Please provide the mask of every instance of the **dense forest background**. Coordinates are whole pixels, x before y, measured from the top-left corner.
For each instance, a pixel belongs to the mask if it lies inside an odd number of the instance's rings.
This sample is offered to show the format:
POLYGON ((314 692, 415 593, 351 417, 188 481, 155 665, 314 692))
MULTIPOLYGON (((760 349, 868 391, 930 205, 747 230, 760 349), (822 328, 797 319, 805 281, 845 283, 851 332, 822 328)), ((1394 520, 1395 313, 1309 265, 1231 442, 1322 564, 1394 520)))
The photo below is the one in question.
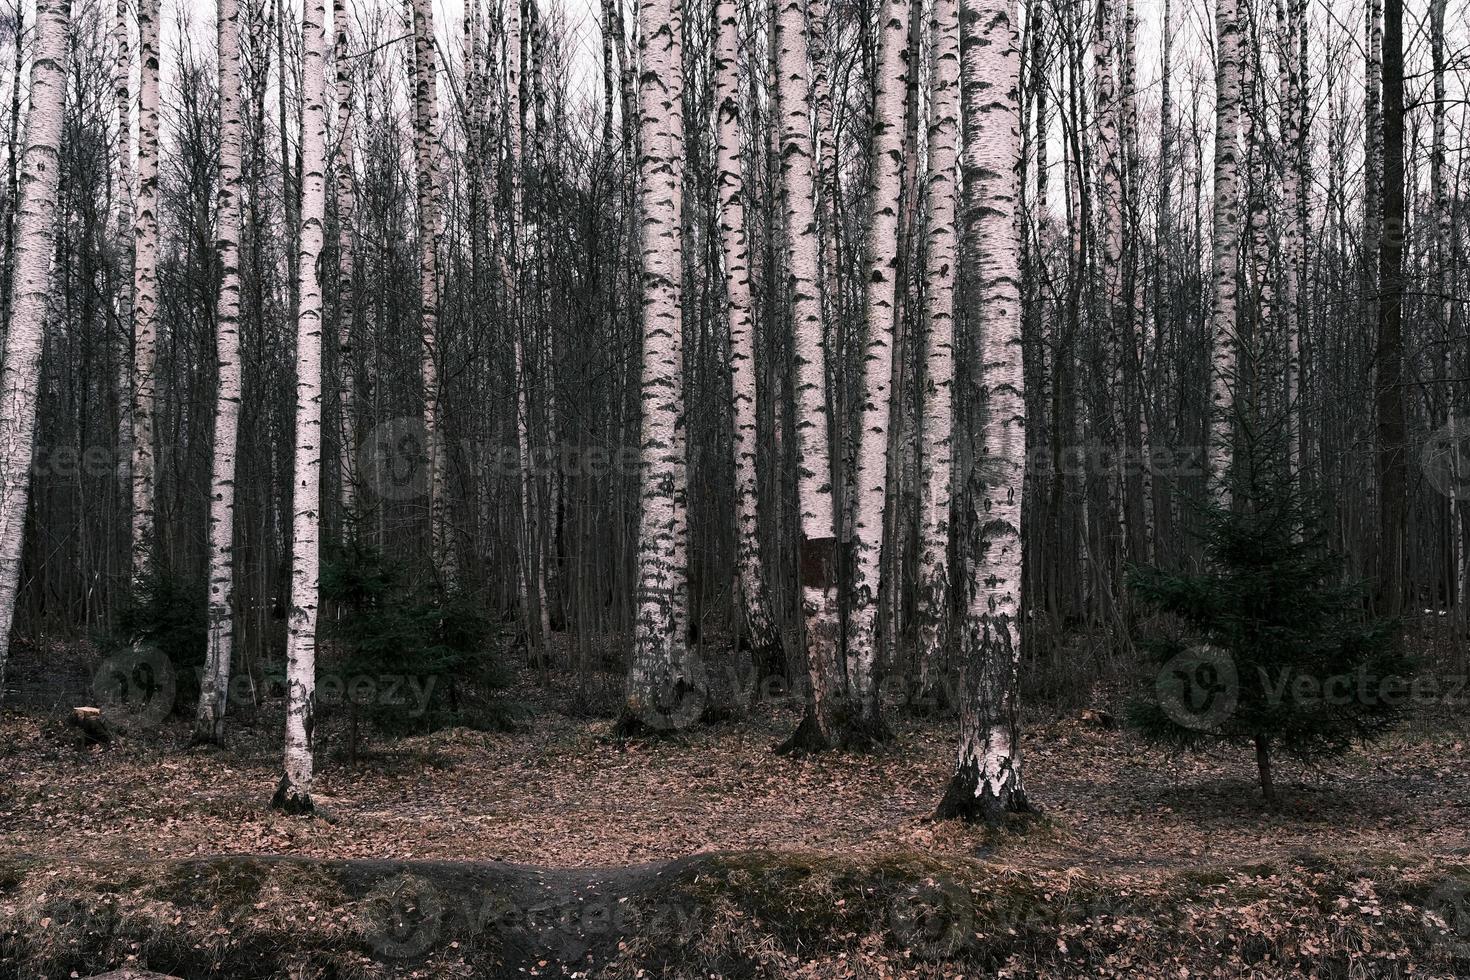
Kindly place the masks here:
MULTIPOLYGON (((1019 345, 1025 440, 1000 465, 1024 461, 1021 670, 1046 693, 1084 700, 1098 672, 1129 652, 1140 614, 1123 583, 1130 565, 1194 568, 1223 416, 1280 435, 1295 482, 1377 612, 1449 617, 1465 635, 1470 541, 1464 453, 1470 385, 1466 10, 1449 3, 1219 3, 1043 0, 1000 12, 1016 89, 996 98, 1010 125, 983 124, 993 80, 950 77, 946 56, 970 66, 975 31, 947 55, 948 4, 688 2, 663 19, 677 38, 662 81, 681 117, 677 215, 680 333, 675 429, 687 450, 687 637, 719 664, 742 633, 765 673, 801 677, 804 393, 804 248, 815 249, 839 595, 873 606, 877 673, 923 686, 955 664, 964 588, 932 598, 931 569, 963 566, 998 458, 986 445, 987 353, 1019 345), (875 216, 887 216, 891 371, 873 385, 875 216), (1016 162, 1016 237, 986 236, 986 151, 1016 162), (745 446, 754 445, 754 541, 770 623, 756 621, 741 585, 745 446), (734 339, 726 235, 731 202, 741 205, 748 248, 749 335, 734 339), (1018 269, 1018 335, 1002 337, 987 263, 1009 248, 1018 269), (790 158, 808 153, 811 225, 794 224, 790 158), (936 302, 953 288, 952 385, 936 348, 936 302), (729 201, 720 119, 737 102, 737 192, 729 201), (935 460, 950 470, 955 502, 933 503, 935 460), (953 391, 953 451, 932 422, 953 391), (935 277, 935 249, 955 248, 954 283, 935 277), (742 442, 737 406, 749 397, 754 442, 742 442), (882 402, 881 454, 868 454, 876 401, 882 402), (734 18, 733 48, 721 51, 720 20, 734 18)), ((115 627, 149 569, 206 602, 218 396, 239 384, 232 548, 234 672, 257 676, 283 662, 290 621, 303 228, 320 237, 321 552, 329 565, 357 546, 387 554, 413 578, 465 593, 513 634, 533 667, 575 671, 590 704, 622 686, 648 581, 638 547, 650 472, 645 396, 649 273, 638 203, 652 108, 648 12, 545 2, 458 5, 347 3, 328 13, 330 52, 314 54, 302 9, 279 0, 243 0, 238 9, 238 380, 220 371, 222 76, 210 9, 79 0, 71 5, 53 252, 16 635, 84 638, 115 627), (301 218, 314 193, 323 195, 320 227, 301 218), (314 164, 311 119, 326 129, 314 164)), ((4 14, 5 296, 10 296, 35 12, 20 3, 4 14)))

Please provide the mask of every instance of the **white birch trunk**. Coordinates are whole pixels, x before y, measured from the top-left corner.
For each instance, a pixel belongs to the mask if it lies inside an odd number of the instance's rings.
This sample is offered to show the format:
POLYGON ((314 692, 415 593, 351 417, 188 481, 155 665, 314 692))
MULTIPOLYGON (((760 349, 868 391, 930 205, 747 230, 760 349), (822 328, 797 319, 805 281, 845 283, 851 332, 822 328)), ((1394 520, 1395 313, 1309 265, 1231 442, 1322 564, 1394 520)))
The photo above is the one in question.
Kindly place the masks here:
POLYGON ((877 83, 872 124, 872 172, 868 237, 861 417, 856 476, 857 503, 853 533, 853 557, 847 631, 847 678, 853 740, 866 741, 883 737, 876 680, 877 662, 876 620, 888 471, 888 439, 899 262, 899 209, 903 179, 904 106, 908 75, 909 0, 886 0, 879 9, 877 83))
POLYGON ((685 588, 681 483, 684 471, 684 443, 681 435, 683 348, 682 317, 683 246, 683 111, 682 8, 680 0, 639 0, 639 16, 642 47, 639 190, 643 292, 642 319, 640 523, 637 556, 637 594, 634 650, 619 729, 627 733, 681 727, 696 719, 702 710, 701 680, 686 662, 678 608, 685 588))
MULTIPOLYGON (((1100 0, 1096 9, 1092 47, 1095 77, 1095 116, 1097 123, 1097 152, 1101 165, 1098 177, 1105 298, 1107 367, 1111 372, 1117 370, 1119 316, 1122 299, 1123 200, 1122 189, 1122 159, 1119 128, 1120 110, 1115 62, 1114 26, 1108 0, 1100 0)), ((1112 389, 1116 392, 1116 378, 1114 374, 1112 389)))
POLYGON ((217 243, 222 276, 216 316, 217 361, 219 370, 215 409, 211 497, 208 522, 209 566, 206 655, 194 734, 196 743, 222 744, 232 657, 233 533, 237 442, 242 385, 239 338, 241 294, 239 247, 242 227, 241 182, 243 134, 238 0, 219 0, 217 21, 220 106, 220 142, 217 243))
POLYGON ((838 259, 838 164, 828 39, 828 0, 808 0, 809 53, 812 67, 811 78, 818 146, 817 167, 820 216, 820 257, 824 329, 830 333, 834 327, 840 293, 838 259))
MULTIPOLYGON (((1101 475, 1105 480, 1109 515, 1117 524, 1118 558, 1127 536, 1124 473, 1121 458, 1122 413, 1121 338, 1124 332, 1123 273, 1124 222, 1120 131, 1121 105, 1118 95, 1114 25, 1108 0, 1099 0, 1095 13, 1092 48, 1095 82, 1094 112, 1097 123, 1097 153, 1100 165, 1097 177, 1103 281, 1102 328, 1103 369, 1107 372, 1107 381, 1100 386, 1103 416, 1094 423, 1112 471, 1101 475)), ((1114 557, 1104 548, 1103 559, 1111 564, 1114 557)))
POLYGON ((840 626, 836 572, 837 555, 829 435, 814 151, 812 138, 807 25, 800 0, 779 0, 775 28, 777 88, 780 117, 780 158, 790 297, 793 318, 797 400, 795 425, 799 457, 797 480, 801 528, 800 573, 809 681, 805 718, 782 750, 798 752, 831 748, 838 739, 836 710, 843 686, 839 657, 840 626))
POLYGON ((960 54, 958 0, 933 0, 930 15, 930 91, 928 137, 928 217, 925 277, 926 281, 925 385, 923 391, 923 432, 921 536, 919 562, 919 660, 921 693, 928 697, 938 682, 937 674, 944 666, 949 613, 949 549, 952 478, 954 295, 958 264, 956 187, 960 105, 959 88, 960 54))
POLYGON ((319 546, 322 462, 322 397, 323 301, 317 265, 324 245, 326 126, 326 66, 330 44, 324 0, 306 0, 303 13, 302 207, 298 269, 300 301, 297 320, 295 452, 293 482, 292 578, 287 647, 287 706, 284 774, 273 804, 289 813, 310 813, 312 806, 315 659, 319 587, 319 546))
POLYGON ((14 246, 15 253, 9 327, 5 334, 3 367, 0 371, 0 695, 8 656, 23 553, 23 538, 30 487, 41 363, 54 241, 70 13, 70 0, 38 0, 30 82, 30 110, 26 120, 14 246))
POLYGON ((781 659, 781 642, 771 612, 759 542, 758 515, 758 422, 756 399, 755 341, 741 154, 742 119, 740 110, 738 9, 736 0, 718 0, 715 11, 717 35, 714 53, 717 112, 717 160, 721 245, 728 312, 734 424, 737 572, 741 616, 748 639, 763 664, 781 659))
POLYGON ((113 30, 115 52, 114 75, 114 92, 118 126, 115 141, 117 169, 116 188, 117 205, 114 236, 117 259, 116 311, 119 334, 117 341, 118 441, 118 478, 127 495, 127 506, 131 511, 133 437, 132 432, 132 363, 134 248, 134 201, 131 123, 131 58, 128 23, 129 0, 117 0, 113 30))
POLYGON ((421 327, 421 375, 424 397, 423 420, 426 445, 432 556, 436 572, 446 588, 453 588, 457 577, 456 549, 453 543, 447 494, 447 460, 442 425, 438 246, 443 233, 441 209, 442 183, 436 155, 439 149, 438 127, 437 61, 431 0, 410 0, 414 43, 413 76, 415 115, 414 123, 419 232, 421 327))
POLYGON ((1305 228, 1307 159, 1306 155, 1303 63, 1298 53, 1307 49, 1305 0, 1277 0, 1276 13, 1280 49, 1279 66, 1282 113, 1282 143, 1286 152, 1281 182, 1285 207, 1282 216, 1281 246, 1286 266, 1282 287, 1287 348, 1286 383, 1289 461, 1292 474, 1300 474, 1304 454, 1300 382, 1301 370, 1300 342, 1305 320, 1300 300, 1302 279, 1305 273, 1305 228))
POLYGON ((1020 195, 1020 55, 1011 8, 1007 0, 963 0, 962 70, 967 128, 964 157, 968 242, 981 244, 973 261, 982 320, 982 374, 975 393, 984 412, 979 459, 971 468, 968 491, 975 511, 969 522, 971 540, 964 552, 965 612, 960 644, 965 678, 958 763, 937 815, 946 818, 994 820, 1027 807, 1016 728, 1016 674, 1021 650, 1022 504, 1026 452, 1021 328, 1019 199, 1020 195))
POLYGON ((1241 47, 1237 0, 1216 0, 1216 126, 1214 152, 1214 206, 1212 240, 1211 383, 1210 438, 1208 469, 1213 499, 1219 504, 1229 504, 1228 471, 1232 448, 1237 349, 1237 271, 1239 244, 1238 139, 1241 92, 1241 47))
POLYGON ((349 54, 349 29, 345 0, 336 0, 335 45, 337 150, 335 191, 338 222, 338 251, 337 356, 339 395, 338 399, 340 470, 340 501, 345 523, 355 524, 354 510, 357 494, 354 354, 353 337, 356 316, 355 275, 356 236, 354 226, 356 210, 355 155, 355 118, 353 110, 352 66, 349 54))
POLYGON ((138 0, 139 50, 140 69, 134 279, 134 349, 132 417, 132 565, 135 585, 143 578, 155 556, 155 475, 154 417, 156 396, 157 308, 159 125, 159 0, 138 0))
POLYGON ((1254 58, 1251 64, 1242 65, 1242 88, 1241 141, 1247 152, 1247 190, 1250 261, 1248 280, 1251 284, 1251 303, 1248 309, 1251 345, 1254 350, 1264 350, 1264 342, 1269 333, 1274 313, 1274 285, 1270 263, 1270 250, 1267 203, 1269 195, 1266 179, 1265 143, 1269 140, 1259 88, 1259 60, 1254 58))

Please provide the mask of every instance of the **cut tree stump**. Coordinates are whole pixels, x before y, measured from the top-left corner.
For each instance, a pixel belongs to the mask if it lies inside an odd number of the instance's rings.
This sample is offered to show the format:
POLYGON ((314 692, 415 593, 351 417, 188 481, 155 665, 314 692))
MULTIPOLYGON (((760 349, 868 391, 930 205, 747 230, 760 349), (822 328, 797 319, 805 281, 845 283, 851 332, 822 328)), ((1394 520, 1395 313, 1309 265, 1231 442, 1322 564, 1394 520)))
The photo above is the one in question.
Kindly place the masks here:
POLYGON ((108 744, 113 737, 100 708, 89 706, 82 707, 73 707, 67 721, 68 726, 80 730, 84 737, 84 746, 108 744))

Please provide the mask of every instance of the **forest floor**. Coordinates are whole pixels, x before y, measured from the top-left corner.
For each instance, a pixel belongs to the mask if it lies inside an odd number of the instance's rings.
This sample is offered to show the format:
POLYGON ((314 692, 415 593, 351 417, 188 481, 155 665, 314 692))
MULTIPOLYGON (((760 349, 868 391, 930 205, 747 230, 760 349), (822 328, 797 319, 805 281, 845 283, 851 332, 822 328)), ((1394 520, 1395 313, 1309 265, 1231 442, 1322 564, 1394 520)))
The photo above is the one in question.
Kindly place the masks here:
MULTIPOLYGON (((9 711, 0 716, 0 859, 14 866, 0 872, 0 975, 50 975, 57 949, 21 935, 40 928, 34 902, 55 900, 38 876, 95 864, 138 869, 229 854, 374 861, 508 862, 546 869, 614 869, 733 852, 779 863, 782 894, 751 898, 752 867, 722 859, 690 875, 745 885, 710 906, 739 921, 738 959, 713 957, 696 975, 809 976, 957 975, 969 961, 971 975, 1470 976, 1470 715, 1463 708, 1419 718, 1382 742, 1315 767, 1279 763, 1279 806, 1262 806, 1247 753, 1230 749, 1204 756, 1167 754, 1069 712, 1033 717, 1025 732, 1026 779, 1040 818, 1003 831, 930 821, 952 766, 954 722, 893 716, 895 740, 875 754, 839 753, 789 760, 770 749, 797 721, 796 705, 765 705, 747 720, 695 728, 661 742, 613 743, 606 720, 573 717, 569 688, 536 686, 524 676, 513 695, 533 708, 524 729, 504 734, 454 729, 391 741, 370 739, 349 765, 340 719, 322 725, 316 798, 328 819, 283 818, 267 807, 280 771, 279 723, 263 711, 252 727, 236 726, 225 751, 187 750, 188 721, 178 720, 87 749, 56 713, 9 711), (933 906, 953 905, 952 887, 980 896, 1003 880, 1035 906, 963 910, 958 947, 934 951, 935 934, 951 944, 954 922, 935 924, 933 906), (811 908, 843 907, 842 887, 887 896, 877 917, 784 932, 775 924, 811 908), (800 892, 824 860, 849 869, 814 895, 800 892), (929 887, 916 925, 892 888, 929 887), (960 948, 987 935, 983 970, 960 948)), ((290 967, 300 976, 488 975, 463 957, 458 942, 386 966, 370 952, 352 963, 290 967)), ((620 938, 610 957, 630 975, 685 975, 678 955, 648 953, 620 938)), ((148 961, 148 941, 130 943, 117 933, 71 968, 148 961)), ((532 949, 519 965, 500 961, 505 974, 592 975, 532 949)), ((191 976, 188 958, 161 958, 191 976)))

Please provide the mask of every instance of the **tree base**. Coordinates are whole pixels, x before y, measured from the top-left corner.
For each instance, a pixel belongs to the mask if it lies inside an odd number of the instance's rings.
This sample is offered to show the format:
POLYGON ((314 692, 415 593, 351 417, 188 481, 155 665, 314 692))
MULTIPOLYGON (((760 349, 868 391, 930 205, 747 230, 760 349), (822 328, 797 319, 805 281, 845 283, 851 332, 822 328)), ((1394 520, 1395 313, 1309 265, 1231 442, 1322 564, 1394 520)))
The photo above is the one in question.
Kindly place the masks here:
POLYGON ((794 732, 786 739, 772 748, 775 754, 797 757, 810 754, 815 754, 829 751, 836 747, 832 740, 824 733, 813 712, 809 709, 804 716, 802 721, 794 732))
POLYGON ((1033 815, 1037 812, 1030 804, 1023 789, 1005 786, 999 794, 978 786, 978 772, 972 767, 968 766, 955 774, 934 814, 934 820, 960 820, 968 824, 982 824, 993 826, 1010 823, 1016 815, 1033 815))
POLYGON ((309 792, 293 787, 287 778, 283 777, 272 799, 271 807, 287 815, 296 816, 312 815, 315 811, 315 807, 309 792))

